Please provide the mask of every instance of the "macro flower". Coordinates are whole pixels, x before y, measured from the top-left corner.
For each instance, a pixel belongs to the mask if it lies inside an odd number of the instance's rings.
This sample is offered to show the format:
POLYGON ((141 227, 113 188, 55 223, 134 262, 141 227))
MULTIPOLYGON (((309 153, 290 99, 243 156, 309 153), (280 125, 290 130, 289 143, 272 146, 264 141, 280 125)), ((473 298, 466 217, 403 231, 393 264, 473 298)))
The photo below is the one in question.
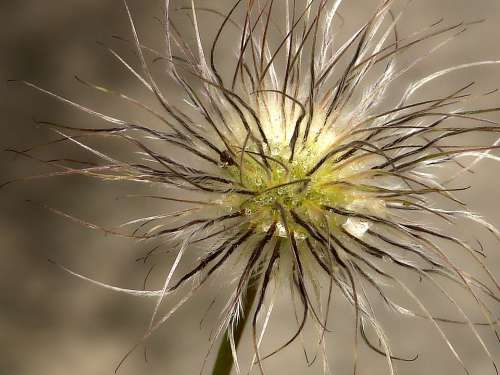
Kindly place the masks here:
MULTIPOLYGON (((140 123, 106 114, 27 82, 30 86, 107 123, 101 128, 86 128, 43 122, 61 136, 60 142, 73 142, 102 161, 80 167, 65 161, 50 161, 59 171, 50 175, 80 174, 108 181, 128 181, 156 185, 163 194, 143 198, 180 204, 185 208, 127 222, 123 226, 136 225, 136 230, 126 236, 156 245, 142 258, 146 262, 166 245, 176 257, 158 290, 131 290, 97 281, 66 268, 69 273, 106 288, 129 294, 157 299, 150 324, 139 344, 143 343, 203 286, 217 277, 218 282, 230 283, 232 291, 221 313, 215 336, 226 334, 236 373, 244 373, 238 360, 238 344, 246 320, 251 324, 247 335, 254 349, 253 368, 264 375, 266 359, 300 340, 308 322, 316 329, 317 339, 312 348, 322 360, 322 372, 330 373, 327 344, 330 319, 351 321, 356 332, 352 350, 336 347, 352 356, 355 374, 362 345, 387 358, 388 373, 395 374, 397 362, 417 359, 399 354, 378 317, 375 298, 396 315, 426 320, 436 329, 451 354, 468 374, 468 366, 442 326, 448 324, 466 325, 496 370, 495 360, 483 336, 498 335, 498 280, 488 266, 483 245, 470 242, 462 226, 473 224, 500 240, 500 231, 479 214, 468 208, 459 193, 470 188, 460 182, 483 159, 500 161, 493 151, 500 146, 499 123, 486 117, 500 108, 482 108, 477 102, 496 91, 483 92, 470 81, 443 96, 424 97, 426 86, 456 72, 500 63, 495 60, 452 65, 415 80, 401 90, 400 82, 411 71, 478 21, 448 24, 441 18, 407 36, 397 32, 408 5, 394 12, 395 1, 383 0, 368 19, 346 39, 341 35, 342 25, 350 21, 341 17, 342 0, 237 0, 224 12, 199 5, 193 0, 188 7, 166 0, 163 27, 166 42, 161 52, 147 46, 141 41, 126 3, 133 37, 127 42, 135 47, 141 67, 136 68, 111 47, 108 52, 150 93, 151 104, 79 78, 80 83, 120 98, 127 104, 150 115, 156 121, 140 123), (279 307, 296 311, 297 326, 290 328, 290 337, 274 350, 261 350, 277 294, 290 295, 290 305, 279 307), (448 302, 454 319, 436 316, 401 274, 414 274, 448 302), (87 145, 85 136, 115 137, 130 148, 130 160, 117 160, 106 151, 87 145), (165 76, 183 98, 182 106, 167 96, 150 69, 153 60, 164 67, 165 76), (447 288, 458 287, 474 300, 484 319, 476 322, 447 288), (352 316, 341 316, 329 311, 336 294, 352 305, 352 316), (172 18, 173 12, 187 12, 192 23, 192 35, 184 35, 172 18), (178 270, 189 251, 199 258, 184 274, 178 270), (469 144, 472 134, 489 134, 494 141, 481 145, 469 144), (199 20, 203 14, 218 21, 209 33, 201 29, 199 20), (235 59, 219 58, 218 52, 232 41, 235 59), (165 313, 161 308, 173 294, 178 302, 165 313), (462 252, 469 262, 457 262, 456 252, 462 252), (427 48, 425 53, 411 54, 423 45, 427 48), (396 289, 404 298, 393 296, 396 289)), ((51 208, 51 210, 91 227, 98 227, 51 208)), ((125 235, 119 230, 99 228, 110 234, 125 235)))

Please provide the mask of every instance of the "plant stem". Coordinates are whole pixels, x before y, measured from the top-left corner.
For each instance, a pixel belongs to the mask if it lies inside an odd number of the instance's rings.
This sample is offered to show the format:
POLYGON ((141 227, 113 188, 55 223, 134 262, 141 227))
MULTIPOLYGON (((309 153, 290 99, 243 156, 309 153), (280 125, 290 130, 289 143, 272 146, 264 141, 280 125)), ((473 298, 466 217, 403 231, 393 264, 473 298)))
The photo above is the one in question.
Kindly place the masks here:
MULTIPOLYGON (((247 321, 258 290, 258 281, 254 274, 250 281, 243 304, 243 314, 241 318, 234 327, 234 338, 235 346, 237 349, 247 321)), ((212 375, 229 375, 234 365, 233 360, 230 343, 228 335, 228 331, 226 331, 220 345, 217 356, 212 373, 212 375)))

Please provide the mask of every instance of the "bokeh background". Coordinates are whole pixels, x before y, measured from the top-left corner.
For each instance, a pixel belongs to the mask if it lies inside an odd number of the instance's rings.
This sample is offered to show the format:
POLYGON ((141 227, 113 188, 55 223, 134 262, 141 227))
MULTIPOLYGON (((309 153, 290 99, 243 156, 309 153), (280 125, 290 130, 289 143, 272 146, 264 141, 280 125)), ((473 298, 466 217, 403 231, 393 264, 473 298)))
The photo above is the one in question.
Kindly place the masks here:
MULTIPOLYGON (((135 260, 149 249, 131 240, 106 236, 102 232, 88 229, 47 211, 39 203, 46 204, 103 226, 112 227, 128 219, 169 209, 154 202, 116 199, 119 195, 158 192, 160 188, 125 184, 103 183, 87 178, 73 176, 30 180, 9 185, 0 190, 0 375, 77 375, 112 374, 118 362, 142 334, 149 320, 154 303, 103 290, 70 276, 46 260, 51 259, 99 280, 130 288, 141 288, 149 267, 135 260)), ((25 79, 107 113, 133 119, 140 115, 119 101, 82 86, 74 78, 75 74, 149 101, 147 94, 96 41, 103 42, 119 50, 135 67, 139 64, 130 46, 112 37, 117 35, 129 38, 130 31, 122 2, 118 0, 76 0, 54 1, 30 0, 1 0, 0 5, 0 149, 22 149, 56 139, 55 133, 34 125, 33 119, 48 120, 79 126, 98 126, 99 122, 65 105, 18 84, 6 82, 10 79, 25 79)), ((417 0, 409 6, 401 23, 401 34, 406 35, 443 17, 450 23, 486 19, 413 70, 406 78, 406 82, 445 66, 484 59, 500 59, 500 3, 496 0, 417 0)), ((214 285, 179 311, 149 343, 149 362, 145 362, 140 349, 119 370, 122 375, 198 374, 209 345, 210 328, 217 315, 212 311, 201 326, 200 321, 219 287, 214 285)), ((458 374, 460 369, 428 323, 388 317, 383 317, 402 354, 419 353, 419 361, 399 365, 401 374, 458 374)), ((464 184, 473 184, 475 189, 461 194, 473 208, 495 223, 500 224, 500 168, 494 162, 484 161, 473 175, 465 176, 464 184)), ((335 375, 351 373, 352 324, 345 324, 350 309, 340 305, 336 310, 330 350, 335 375)), ((129 0, 132 11, 144 43, 161 49, 161 0, 129 0)), ((445 326, 473 374, 494 374, 491 366, 467 328, 445 326)), ((480 92, 500 86, 499 66, 467 70, 441 81, 437 91, 448 88, 448 92, 474 80, 480 92)), ((0 182, 51 172, 44 164, 5 152, 0 152, 0 182)), ((319 365, 307 370, 300 345, 294 345, 266 363, 270 374, 320 374, 319 365)), ((362 22, 373 7, 374 1, 348 0, 340 11, 347 22, 362 22)), ((34 154, 40 158, 66 157, 88 159, 88 154, 71 145, 40 147, 34 154)), ((280 343, 289 329, 291 309, 284 303, 271 322, 280 339, 270 339, 270 343, 280 343)), ((489 264, 495 275, 500 278, 500 248, 483 230, 476 234, 484 239, 489 264)), ((362 349, 361 373, 377 374, 386 372, 384 359, 362 349)), ((158 285, 170 258, 163 258, 151 276, 150 285, 158 285)), ((495 357, 500 360, 499 346, 487 330, 480 328, 495 357)), ((442 298, 430 289, 422 288, 419 292, 430 302, 438 305, 442 298)), ((124 155, 127 149, 110 141, 105 147, 116 155, 124 155)), ((213 30, 217 18, 203 16, 203 27, 213 30)), ((190 26, 187 18, 178 16, 181 32, 186 34, 190 26)), ((231 2, 200 0, 200 4, 215 4, 221 10, 231 2)), ((498 106, 498 95, 483 103, 498 106)), ((175 95, 175 87, 165 86, 165 91, 175 95)), ((231 59, 232 49, 221 51, 231 59)), ((472 141, 492 141, 483 137, 472 141)))

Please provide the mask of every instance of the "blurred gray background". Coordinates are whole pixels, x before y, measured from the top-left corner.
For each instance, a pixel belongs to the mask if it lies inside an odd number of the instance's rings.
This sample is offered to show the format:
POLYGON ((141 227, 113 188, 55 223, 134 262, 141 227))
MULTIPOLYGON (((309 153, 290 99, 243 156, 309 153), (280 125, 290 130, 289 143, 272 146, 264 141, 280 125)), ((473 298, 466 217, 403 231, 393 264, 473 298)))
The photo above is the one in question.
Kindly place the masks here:
MULTIPOLYGON (((73 176, 31 180, 10 185, 0 190, 0 375, 89 375, 112 374, 117 363, 141 335, 148 323, 153 306, 151 302, 106 291, 72 277, 47 261, 53 259, 81 273, 112 284, 140 289, 149 267, 134 261, 148 250, 144 245, 84 228, 27 201, 41 202, 105 226, 112 227, 126 220, 163 209, 153 202, 114 199, 121 194, 151 193, 158 189, 128 184, 101 183, 93 179, 73 176)), ((122 52, 135 67, 138 61, 127 44, 113 39, 112 35, 131 36, 122 1, 115 0, 16 1, 1 0, 0 5, 0 148, 23 148, 53 140, 56 136, 46 129, 35 126, 33 119, 57 121, 78 126, 98 126, 99 122, 65 105, 18 84, 7 83, 7 79, 25 79, 107 113, 132 117, 138 115, 121 102, 82 86, 73 78, 74 74, 148 100, 146 93, 95 41, 102 41, 122 52)), ((412 71, 407 80, 449 65, 484 59, 500 59, 500 2, 496 0, 418 0, 411 4, 402 22, 402 36, 444 17, 450 23, 487 18, 486 22, 475 27, 412 71)), ((122 375, 198 374, 209 345, 208 338, 217 314, 211 313, 201 329, 199 323, 215 293, 207 291, 180 310, 150 342, 150 360, 146 364, 139 349, 119 370, 122 375)), ((459 373, 460 369, 428 323, 384 318, 402 354, 420 353, 419 361, 399 365, 401 374, 440 374, 459 373)), ((462 195, 473 208, 495 223, 500 224, 500 170, 498 164, 487 160, 463 184, 474 183, 474 189, 462 195)), ((341 318, 351 310, 340 306, 336 312, 330 348, 334 375, 350 374, 352 325, 341 318)), ((130 5, 144 44, 162 49, 161 27, 155 17, 161 17, 161 2, 152 0, 129 0, 130 5)), ((445 326, 473 374, 494 374, 491 366, 467 328, 445 326)), ((270 374, 321 374, 319 365, 307 369, 300 346, 295 344, 265 364, 270 374)), ((50 168, 40 163, 5 152, 0 156, 0 182, 50 172, 50 168)), ((481 92, 500 86, 499 66, 464 71, 441 83, 451 90, 475 80, 481 92)), ((374 1, 346 0, 341 12, 345 20, 363 20, 373 7, 374 1)), ((35 154, 41 158, 68 157, 84 159, 89 156, 74 146, 41 147, 35 154)), ((360 369, 363 374, 385 373, 385 360, 363 349, 360 369)), ((500 278, 500 248, 484 231, 478 231, 487 246, 488 261, 495 275, 500 278)), ((284 341, 291 311, 283 303, 271 323, 276 330, 285 332, 274 344, 284 341)), ((480 328, 495 357, 500 361, 500 350, 488 329, 480 328)), ((150 286, 161 281, 161 264, 153 274, 150 286)), ((215 18, 203 17, 205 27, 214 28, 215 18)), ((117 144, 109 144, 116 156, 125 151, 117 144)), ((498 106, 498 95, 485 103, 498 106)), ((429 301, 442 299, 430 290, 429 301)), ((231 1, 216 1, 221 10, 231 1)), ((182 28, 189 28, 189 22, 183 21, 182 28)), ((476 141, 492 141, 483 137, 476 141)))

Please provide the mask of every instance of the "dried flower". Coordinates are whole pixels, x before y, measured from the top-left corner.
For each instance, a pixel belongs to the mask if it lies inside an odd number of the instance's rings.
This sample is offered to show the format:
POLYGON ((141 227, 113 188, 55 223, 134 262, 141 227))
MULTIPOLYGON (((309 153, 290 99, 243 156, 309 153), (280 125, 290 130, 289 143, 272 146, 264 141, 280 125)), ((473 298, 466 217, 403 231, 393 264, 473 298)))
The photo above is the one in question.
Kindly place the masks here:
POLYGON ((499 124, 482 116, 500 108, 466 109, 472 102, 494 92, 473 94, 471 82, 442 97, 414 100, 426 85, 456 71, 500 62, 482 61, 452 66, 421 78, 401 92, 399 102, 389 105, 385 94, 412 68, 462 33, 472 22, 447 25, 442 19, 408 36, 401 36, 396 29, 403 13, 392 13, 393 0, 384 0, 367 21, 346 40, 339 39, 341 1, 312 0, 308 2, 237 0, 227 14, 194 5, 176 10, 189 11, 194 28, 194 48, 171 21, 172 8, 166 0, 165 42, 165 54, 142 45, 127 7, 142 72, 137 71, 112 49, 108 51, 145 86, 161 107, 161 112, 131 97, 79 79, 84 84, 114 95, 154 116, 163 129, 106 115, 30 84, 26 83, 111 125, 100 129, 67 127, 52 123, 48 124, 64 137, 100 157, 102 164, 76 168, 57 162, 61 174, 80 174, 113 181, 132 181, 156 184, 165 189, 165 195, 148 197, 185 204, 185 210, 128 222, 140 226, 130 237, 177 244, 175 260, 161 290, 146 291, 123 289, 98 282, 70 271, 79 277, 120 292, 158 299, 145 340, 217 272, 228 280, 239 269, 232 294, 223 311, 217 335, 227 330, 238 374, 236 331, 242 318, 251 318, 256 363, 263 374, 265 360, 300 337, 308 318, 318 330, 318 345, 325 373, 329 371, 326 344, 332 294, 338 293, 353 306, 355 327, 354 366, 356 372, 358 346, 364 344, 387 358, 389 373, 395 374, 394 361, 415 359, 396 356, 368 295, 376 294, 390 311, 406 316, 427 319, 440 334, 450 351, 467 373, 467 366, 440 325, 453 322, 470 326, 474 338, 494 364, 494 360, 476 325, 447 289, 451 283, 464 289, 473 298, 495 335, 498 327, 491 304, 498 303, 498 282, 486 264, 483 250, 461 238, 457 223, 465 220, 483 227, 499 239, 499 230, 468 208, 454 193, 464 190, 458 180, 484 158, 500 161, 492 152, 500 142, 476 147, 463 141, 470 133, 499 133, 499 124), (268 354, 259 350, 274 305, 275 293, 292 292, 298 302, 297 325, 288 341, 268 354), (401 270, 416 275, 433 286, 461 316, 461 321, 435 317, 401 276, 401 270), (85 144, 81 137, 89 134, 117 137, 143 156, 140 161, 118 160, 85 144), (182 90, 190 110, 178 107, 165 96, 150 71, 146 53, 165 63, 169 78, 182 90), (203 11, 221 19, 209 49, 198 19, 203 11), (484 271, 483 282, 450 256, 451 249, 464 251, 484 271), (237 41, 235 61, 217 61, 222 39, 230 35, 237 41), (198 261, 185 275, 176 271, 186 252, 203 249, 198 261), (430 41, 432 48, 402 65, 397 58, 430 41), (388 290, 395 287, 419 308, 414 311, 391 297, 388 290), (179 303, 166 313, 159 314, 161 304, 174 293, 184 293, 179 303))

